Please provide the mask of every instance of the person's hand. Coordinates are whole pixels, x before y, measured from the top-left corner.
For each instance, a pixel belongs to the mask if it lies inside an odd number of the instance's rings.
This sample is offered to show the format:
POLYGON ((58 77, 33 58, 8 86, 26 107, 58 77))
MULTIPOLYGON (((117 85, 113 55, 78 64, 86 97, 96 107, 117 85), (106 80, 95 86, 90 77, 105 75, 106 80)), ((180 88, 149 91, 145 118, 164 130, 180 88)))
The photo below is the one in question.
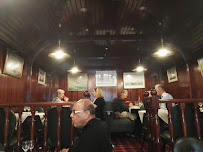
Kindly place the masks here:
POLYGON ((133 106, 133 103, 131 101, 129 104, 129 107, 133 106))
POLYGON ((69 98, 65 96, 64 97, 64 101, 68 102, 69 100, 69 98))
POLYGON ((59 152, 68 152, 69 150, 69 148, 65 149, 63 149, 59 152))
POLYGON ((151 92, 152 91, 146 91, 150 94, 149 95, 148 97, 152 97, 151 92))

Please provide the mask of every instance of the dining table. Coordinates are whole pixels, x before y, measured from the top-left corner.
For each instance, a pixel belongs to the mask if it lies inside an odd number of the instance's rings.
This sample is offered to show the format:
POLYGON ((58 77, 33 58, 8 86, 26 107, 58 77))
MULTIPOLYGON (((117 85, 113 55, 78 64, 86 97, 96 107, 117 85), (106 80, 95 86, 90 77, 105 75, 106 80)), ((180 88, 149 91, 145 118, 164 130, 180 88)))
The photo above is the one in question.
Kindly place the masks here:
MULTIPOLYGON (((44 112, 40 112, 36 111, 35 114, 35 116, 39 116, 42 123, 43 125, 44 123, 44 119, 45 113, 44 112)), ((32 113, 30 112, 22 112, 21 118, 22 122, 23 123, 26 119, 27 117, 32 115, 32 113)), ((16 128, 17 130, 17 126, 19 118, 19 114, 17 113, 15 113, 16 119, 16 128)))

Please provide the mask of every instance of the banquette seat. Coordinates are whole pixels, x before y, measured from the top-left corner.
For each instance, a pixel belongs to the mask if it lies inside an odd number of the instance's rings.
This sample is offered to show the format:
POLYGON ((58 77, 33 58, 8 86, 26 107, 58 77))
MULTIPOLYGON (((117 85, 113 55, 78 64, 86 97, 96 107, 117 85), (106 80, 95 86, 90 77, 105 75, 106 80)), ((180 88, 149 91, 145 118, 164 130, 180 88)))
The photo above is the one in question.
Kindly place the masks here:
POLYGON ((106 120, 108 123, 109 131, 112 133, 133 133, 134 131, 134 121, 132 121, 128 118, 116 118, 113 111, 112 102, 106 102, 105 110, 104 110, 106 114, 106 120))

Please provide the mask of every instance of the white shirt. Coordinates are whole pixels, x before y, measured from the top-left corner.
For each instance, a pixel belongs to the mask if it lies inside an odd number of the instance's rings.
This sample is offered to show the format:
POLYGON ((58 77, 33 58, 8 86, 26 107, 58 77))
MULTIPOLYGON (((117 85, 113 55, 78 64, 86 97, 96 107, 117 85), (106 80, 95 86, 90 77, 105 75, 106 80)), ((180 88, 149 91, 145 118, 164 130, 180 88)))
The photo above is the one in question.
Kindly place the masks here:
MULTIPOLYGON (((161 99, 159 100, 164 100, 173 99, 173 97, 168 93, 164 92, 161 96, 161 99)), ((160 110, 161 109, 168 109, 166 107, 166 103, 159 103, 160 110)), ((172 106, 175 106, 175 103, 173 103, 172 106)))

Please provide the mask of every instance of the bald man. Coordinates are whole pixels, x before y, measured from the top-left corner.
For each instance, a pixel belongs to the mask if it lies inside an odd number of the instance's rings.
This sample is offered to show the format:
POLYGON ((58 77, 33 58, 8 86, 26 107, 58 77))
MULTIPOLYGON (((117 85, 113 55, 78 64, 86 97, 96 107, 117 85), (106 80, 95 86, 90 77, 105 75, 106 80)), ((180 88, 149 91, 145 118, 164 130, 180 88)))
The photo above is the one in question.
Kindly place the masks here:
POLYGON ((111 143, 110 143, 107 131, 102 125, 100 120, 95 119, 95 109, 96 105, 93 104, 90 100, 86 99, 81 99, 74 104, 71 115, 73 125, 77 128, 82 128, 82 133, 79 137, 77 142, 73 144, 75 145, 69 149, 63 149, 62 152, 112 152, 113 149, 111 143))

